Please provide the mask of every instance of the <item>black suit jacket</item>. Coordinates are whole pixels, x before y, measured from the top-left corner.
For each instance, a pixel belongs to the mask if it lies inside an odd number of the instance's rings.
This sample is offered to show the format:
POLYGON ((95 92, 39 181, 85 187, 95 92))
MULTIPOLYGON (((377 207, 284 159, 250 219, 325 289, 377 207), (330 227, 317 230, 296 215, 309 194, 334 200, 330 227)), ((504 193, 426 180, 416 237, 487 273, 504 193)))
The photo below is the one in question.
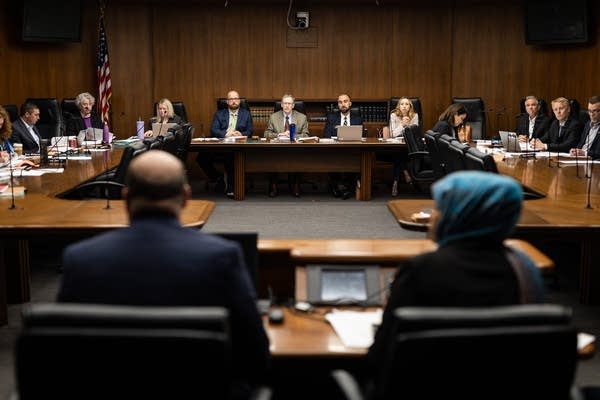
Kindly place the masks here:
MULTIPOLYGON (((77 136, 80 131, 86 129, 83 119, 80 114, 71 116, 71 118, 66 120, 66 135, 71 136, 77 136)), ((95 128, 101 129, 105 126, 100 116, 97 113, 93 112, 91 114, 91 119, 92 127, 95 128)))
MULTIPOLYGON (((336 130, 336 126, 340 126, 341 116, 341 112, 332 112, 327 115, 327 119, 324 131, 323 137, 327 138, 331 138, 333 136, 337 136, 336 130)), ((358 114, 350 112, 350 125, 362 125, 363 123, 361 116, 358 114)))
MULTIPOLYGON (((40 147, 30 133, 25 122, 21 118, 17 118, 17 120, 13 124, 13 130, 12 135, 10 139, 11 143, 19 143, 23 144, 23 153, 40 153, 40 147)), ((38 141, 41 141, 41 136, 36 126, 34 124, 33 129, 38 137, 38 141)))
POLYGON ((582 124, 576 119, 569 117, 565 122, 562 135, 559 138, 559 121, 555 118, 551 123, 549 128, 543 136, 538 139, 547 145, 548 151, 559 152, 569 152, 570 149, 575 148, 579 142, 582 130, 582 124))
MULTIPOLYGON (((547 130, 550 123, 550 119, 547 115, 539 114, 538 115, 535 120, 533 134, 533 138, 540 138, 547 130)), ((518 116, 517 121, 516 131, 515 132, 519 135, 524 135, 529 136, 529 115, 526 113, 518 116)))
POLYGON ((443 120, 438 120, 431 130, 435 132, 437 132, 441 135, 446 134, 452 137, 456 137, 456 132, 455 130, 447 121, 443 120))
MULTIPOLYGON (((599 132, 592 143, 590 148, 587 154, 594 159, 600 159, 600 132, 599 132)), ((591 127, 591 121, 588 121, 585 125, 581 138, 576 148, 582 148, 586 143, 591 127)))
POLYGON ((177 219, 168 214, 133 218, 130 227, 115 230, 68 246, 63 253, 63 275, 57 301, 108 304, 170 306, 224 306, 229 310, 235 376, 244 381, 258 381, 264 379, 269 363, 269 344, 256 303, 256 294, 245 265, 239 244, 193 229, 183 228, 177 219))

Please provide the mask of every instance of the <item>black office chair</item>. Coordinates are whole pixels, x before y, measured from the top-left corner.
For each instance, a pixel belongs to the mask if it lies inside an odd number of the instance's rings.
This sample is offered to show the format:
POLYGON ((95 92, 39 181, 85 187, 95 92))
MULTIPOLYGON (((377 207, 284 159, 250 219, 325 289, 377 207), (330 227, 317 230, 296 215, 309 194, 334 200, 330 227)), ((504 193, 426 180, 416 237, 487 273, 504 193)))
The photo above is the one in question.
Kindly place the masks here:
POLYGON ((14 123, 19 117, 19 110, 16 104, 7 104, 3 105, 9 116, 11 122, 14 123))
MULTIPOLYGON (((296 99, 294 109, 299 112, 305 114, 306 114, 304 101, 296 99)), ((277 101, 275 101, 274 106, 274 112, 277 112, 282 109, 281 104, 281 100, 277 101)))
POLYGON ((41 139, 50 139, 51 137, 62 136, 65 130, 65 127, 60 106, 56 98, 29 98, 24 102, 35 104, 39 109, 40 113, 40 117, 36 125, 40 133, 41 139))
MULTIPOLYGON (((418 114, 419 118, 419 126, 422 131, 423 127, 423 117, 421 103, 420 99, 417 97, 408 97, 408 98, 412 103, 414 111, 418 114)), ((399 100, 402 97, 391 97, 389 106, 390 114, 396 109, 398 104, 399 100)))
MULTIPOLYGON (((217 102, 217 109, 223 109, 228 108, 227 99, 225 98, 218 98, 216 104, 217 102)), ((243 108, 250 111, 250 107, 248 102, 246 98, 240 98, 240 108, 243 108)))
POLYGON ((89 199, 98 198, 121 199, 121 191, 124 186, 127 170, 132 160, 139 155, 148 150, 148 145, 142 141, 136 141, 124 148, 119 165, 112 170, 107 171, 91 181, 83 183, 70 190, 59 195, 60 198, 75 199, 89 199))
POLYGON ((468 144, 463 144, 454 138, 446 150, 446 160, 445 165, 446 173, 450 173, 456 171, 460 171, 465 169, 465 154, 470 147, 468 144))
POLYGON ((231 378, 230 346, 227 310, 221 307, 159 307, 58 303, 38 303, 29 305, 23 309, 23 327, 17 339, 15 369, 20 400, 47 398, 66 399, 153 398, 228 398, 231 378))
POLYGON ((472 140, 486 139, 486 117, 484 103, 482 97, 464 98, 455 97, 451 99, 453 103, 459 103, 464 105, 467 110, 467 118, 466 120, 472 128, 472 140))
MULTIPOLYGON (((172 101, 174 112, 177 115, 181 118, 183 123, 187 123, 188 119, 186 109, 184 103, 181 101, 172 101)), ((153 110, 151 115, 155 116, 156 114, 156 109, 158 102, 156 102, 155 101, 153 110)))
MULTIPOLYGON (((548 304, 477 308, 409 307, 395 309, 396 333, 390 336, 389 353, 374 378, 372 399, 546 399, 569 399, 573 387, 577 361, 577 331, 571 323, 571 310, 565 306, 548 304)), ((332 374, 348 399, 361 399, 364 395, 347 372, 338 370, 332 374)))
POLYGON ((424 139, 418 126, 408 126, 404 131, 404 136, 408 150, 408 160, 407 169, 411 178, 411 182, 417 190, 422 191, 421 184, 431 184, 435 179, 435 177, 429 152, 427 151, 424 139))
POLYGON ((80 115, 80 111, 76 104, 76 98, 63 98, 60 104, 63 118, 63 121, 66 121, 72 118, 74 118, 80 115))
POLYGON ((429 130, 424 134, 426 147, 429 153, 435 180, 439 179, 446 174, 445 169, 445 164, 441 156, 440 151, 438 144, 438 140, 440 133, 429 130))
POLYGON ((475 170, 494 173, 498 173, 496 163, 492 155, 486 154, 482 152, 476 148, 469 148, 465 154, 464 162, 466 170, 475 170))

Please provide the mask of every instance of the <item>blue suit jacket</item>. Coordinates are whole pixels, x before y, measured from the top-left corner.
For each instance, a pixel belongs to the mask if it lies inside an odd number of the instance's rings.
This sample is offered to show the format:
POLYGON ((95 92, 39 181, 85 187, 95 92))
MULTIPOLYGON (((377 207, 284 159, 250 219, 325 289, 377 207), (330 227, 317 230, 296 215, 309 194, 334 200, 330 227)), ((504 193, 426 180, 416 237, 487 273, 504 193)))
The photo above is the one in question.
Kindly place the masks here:
MULTIPOLYGON (((229 124, 229 108, 221 109, 215 112, 211 125, 211 136, 214 137, 224 138, 229 124)), ((237 121, 235 129, 247 137, 251 137, 253 132, 253 125, 250 112, 244 108, 239 108, 237 114, 237 121)))
POLYGON ((256 303, 256 296, 238 244, 197 230, 181 227, 177 219, 169 215, 134 218, 130 227, 115 230, 68 246, 63 253, 63 276, 57 301, 108 304, 168 306, 224 306, 229 310, 230 316, 235 377, 243 380, 258 381, 263 379, 269 365, 269 344, 256 303))
MULTIPOLYGON (((327 119, 326 124, 324 130, 323 137, 327 138, 331 138, 333 136, 337 136, 336 127, 340 125, 341 119, 341 112, 332 112, 327 115, 327 119)), ((361 116, 355 113, 350 112, 350 125, 362 125, 363 123, 361 116)))
MULTIPOLYGON (((587 154, 594 159, 600 159, 600 132, 599 132, 592 143, 590 148, 587 154)), ((577 148, 582 148, 586 142, 589 132, 591 128, 591 123, 589 120, 585 125, 579 144, 578 143, 577 148)))
MULTIPOLYGON (((12 135, 10 139, 11 143, 23 143, 23 153, 40 153, 40 148, 33 137, 31 135, 26 125, 21 118, 17 118, 17 120, 13 124, 13 130, 12 135)), ((34 124, 33 130, 37 135, 39 140, 42 140, 38 129, 34 124)))

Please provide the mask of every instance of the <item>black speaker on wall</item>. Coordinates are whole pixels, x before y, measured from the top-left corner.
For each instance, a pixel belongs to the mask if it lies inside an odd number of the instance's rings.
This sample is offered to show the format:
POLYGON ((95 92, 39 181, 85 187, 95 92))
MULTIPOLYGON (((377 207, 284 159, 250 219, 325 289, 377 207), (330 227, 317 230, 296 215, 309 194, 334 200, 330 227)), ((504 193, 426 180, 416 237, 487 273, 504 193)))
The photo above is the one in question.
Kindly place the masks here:
POLYGON ((82 10, 82 0, 23 0, 23 7, 22 32, 22 40, 28 42, 81 42, 82 10))
POLYGON ((533 45, 546 45, 567 44, 588 43, 589 39, 589 29, 588 0, 525 0, 525 26, 526 44, 533 45))

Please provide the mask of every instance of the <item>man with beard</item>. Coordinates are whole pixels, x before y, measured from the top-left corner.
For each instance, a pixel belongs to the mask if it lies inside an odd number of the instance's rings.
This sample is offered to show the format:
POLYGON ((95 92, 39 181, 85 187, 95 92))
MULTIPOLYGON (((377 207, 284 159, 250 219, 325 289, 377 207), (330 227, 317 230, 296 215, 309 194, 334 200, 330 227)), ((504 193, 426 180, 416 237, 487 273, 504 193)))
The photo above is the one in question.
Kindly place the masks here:
MULTIPOLYGON (((228 92, 227 97, 227 108, 220 109, 215 112, 211 125, 211 137, 222 138, 247 136, 248 138, 252 136, 253 128, 252 118, 250 112, 246 109, 240 107, 240 97, 237 91, 233 90, 228 92)), ((217 189, 224 187, 224 180, 223 175, 214 167, 214 160, 218 154, 202 153, 198 153, 197 162, 211 181, 217 182, 217 189)), ((226 184, 225 193, 228 198, 234 198, 234 157, 233 152, 219 153, 219 156, 224 156, 224 164, 226 176, 226 184)))
MULTIPOLYGON (((352 102, 348 94, 342 94, 338 96, 338 110, 328 114, 324 132, 324 138, 330 138, 333 136, 337 136, 336 127, 340 126, 363 125, 361 116, 357 113, 351 113, 352 102)), ((345 200, 352 196, 353 188, 357 178, 356 174, 334 173, 329 173, 329 183, 330 189, 334 197, 340 197, 345 200)))

